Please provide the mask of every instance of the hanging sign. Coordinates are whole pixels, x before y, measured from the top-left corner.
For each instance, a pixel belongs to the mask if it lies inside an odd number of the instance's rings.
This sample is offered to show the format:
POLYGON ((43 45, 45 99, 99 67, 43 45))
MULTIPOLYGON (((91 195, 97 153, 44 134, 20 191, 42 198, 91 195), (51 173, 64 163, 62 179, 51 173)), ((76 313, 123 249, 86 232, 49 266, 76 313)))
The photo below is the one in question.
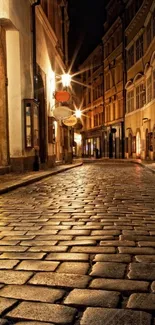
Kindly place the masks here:
POLYGON ((72 111, 69 107, 65 106, 60 106, 56 107, 53 111, 53 116, 57 119, 64 119, 70 117, 72 113, 72 111))
POLYGON ((70 117, 64 120, 63 119, 63 124, 65 124, 67 126, 74 126, 77 122, 77 118, 73 115, 70 116, 70 117))
POLYGON ((55 99, 59 102, 65 102, 69 101, 70 97, 70 96, 69 92, 65 91, 57 91, 55 94, 55 99))

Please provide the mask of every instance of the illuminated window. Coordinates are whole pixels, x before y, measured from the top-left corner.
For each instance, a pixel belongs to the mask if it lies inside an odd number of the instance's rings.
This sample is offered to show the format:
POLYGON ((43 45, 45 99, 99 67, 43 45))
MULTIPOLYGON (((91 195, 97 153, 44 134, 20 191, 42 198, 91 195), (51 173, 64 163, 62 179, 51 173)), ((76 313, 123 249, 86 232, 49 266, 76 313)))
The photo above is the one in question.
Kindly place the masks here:
POLYGON ((130 91, 127 93, 127 113, 128 113, 134 110, 134 90, 130 91))
POLYGON ((152 99, 152 77, 150 76, 147 80, 146 84, 147 88, 147 103, 149 103, 152 99))
POLYGON ((139 157, 141 150, 141 144, 140 133, 138 132, 136 136, 136 153, 139 157))
POLYGON ((136 109, 138 109, 142 107, 143 107, 143 84, 142 84, 137 87, 136 88, 136 109))
POLYGON ((128 69, 134 65, 134 45, 132 45, 128 51, 127 59, 127 63, 128 69))
POLYGON ((136 61, 138 61, 143 55, 143 36, 142 34, 136 42, 136 61))

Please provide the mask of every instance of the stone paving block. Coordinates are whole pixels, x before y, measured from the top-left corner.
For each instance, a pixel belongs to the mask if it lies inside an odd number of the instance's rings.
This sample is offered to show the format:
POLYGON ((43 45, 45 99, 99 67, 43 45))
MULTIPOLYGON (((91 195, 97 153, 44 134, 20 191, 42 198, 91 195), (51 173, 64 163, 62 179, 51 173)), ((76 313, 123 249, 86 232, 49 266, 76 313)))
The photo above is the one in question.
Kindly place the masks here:
POLYGON ((9 285, 0 289, 0 296, 7 298, 12 298, 20 300, 35 301, 46 302, 53 303, 62 298, 65 293, 65 291, 64 290, 47 288, 48 287, 43 288, 43 287, 27 285, 9 285))
POLYGON ((54 252, 66 252, 68 250, 68 246, 60 246, 56 245, 58 246, 37 246, 31 247, 27 250, 30 252, 47 252, 45 253, 54 252))
POLYGON ((33 241, 21 241, 20 245, 23 246, 46 246, 50 245, 48 246, 53 246, 57 244, 58 241, 49 241, 47 240, 43 241, 39 240, 41 241, 35 240, 31 240, 33 241))
POLYGON ((89 264, 88 263, 72 262, 68 262, 70 261, 61 263, 61 265, 57 268, 57 272, 60 273, 82 274, 86 274, 89 268, 89 264))
POLYGON ((92 261, 99 262, 112 262, 123 263, 121 262, 127 263, 131 262, 131 256, 128 254, 96 254, 95 257, 96 258, 92 261))
POLYGON ((53 286, 60 287, 58 286, 65 287, 82 288, 86 288, 87 285, 90 280, 90 277, 86 275, 73 274, 63 273, 59 273, 43 272, 41 273, 39 272, 33 276, 30 280, 29 282, 30 284, 41 285, 53 286))
POLYGON ((89 255, 84 253, 51 253, 47 255, 46 260, 65 261, 88 261, 89 259, 89 255))
POLYGON ((32 229, 33 227, 33 231, 36 231, 41 229, 41 226, 33 226, 27 227, 23 225, 23 226, 14 227, 15 232, 16 230, 19 231, 26 231, 24 230, 28 231, 32 229))
POLYGON ((116 236, 121 234, 121 232, 117 230, 94 230, 91 232, 91 236, 98 235, 98 236, 103 235, 109 236, 108 235, 116 236))
POLYGON ((20 270, 37 271, 55 271, 58 266, 61 263, 53 261, 52 262, 48 261, 26 260, 27 261, 22 261, 16 268, 16 270, 20 270))
POLYGON ((88 307, 84 313, 80 322, 80 325, 110 325, 108 324, 115 325, 151 325, 151 320, 152 318, 150 314, 145 312, 133 311, 122 309, 124 310, 110 308, 112 309, 102 308, 94 308, 88 307), (97 324, 96 322, 97 319, 97 324))
POLYGON ((127 308, 142 310, 155 310, 155 295, 152 293, 135 293, 130 296, 127 304, 127 308))
POLYGON ((98 290, 82 289, 75 289, 71 291, 65 300, 64 303, 68 305, 80 305, 84 306, 101 307, 112 308, 117 307, 119 301, 119 297, 120 295, 118 292, 98 290))
POLYGON ((122 279, 93 279, 89 286, 90 288, 99 289, 110 290, 124 292, 124 291, 135 292, 135 291, 142 292, 147 292, 149 287, 149 282, 143 281, 137 281, 122 279))
POLYGON ((155 280, 155 263, 131 263, 129 266, 128 278, 132 279, 145 280, 155 280))
POLYGON ((143 254, 150 255, 155 254, 155 249, 150 247, 151 248, 143 247, 144 248, 138 247, 118 247, 119 253, 124 254, 132 254, 134 255, 141 254, 139 255, 143 254))
POLYGON ((0 298, 0 315, 6 311, 7 311, 7 309, 13 306, 16 302, 16 300, 14 299, 9 299, 1 297, 0 298))
POLYGON ((0 282, 6 284, 25 284, 29 279, 32 275, 33 274, 32 272, 24 271, 5 270, 0 270, 0 282))
POLYGON ((77 236, 82 235, 89 235, 90 234, 90 230, 76 230, 72 229, 70 230, 60 230, 58 234, 61 235, 75 235, 73 236, 79 235, 77 236))
POLYGON ((7 246, 13 246, 19 244, 20 241, 18 240, 19 241, 15 240, 5 240, 3 237, 3 240, 0 240, 0 247, 4 245, 7 246))
POLYGON ((90 247, 74 246, 76 247, 72 247, 70 251, 76 253, 87 253, 91 254, 104 253, 115 253, 115 248, 113 247, 101 247, 97 246, 93 247, 95 246, 90 247))
POLYGON ((136 257, 135 255, 135 259, 137 262, 148 263, 155 263, 155 255, 137 255, 136 257))
POLYGON ((32 231, 28 231, 27 234, 28 235, 35 235, 33 236, 41 235, 45 235, 43 236, 49 235, 53 235, 51 234, 56 235, 58 232, 58 230, 46 230, 42 231, 44 230, 36 231, 30 230, 32 231))
POLYGON ((136 235, 140 236, 144 236, 147 235, 145 236, 149 235, 149 231, 145 230, 144 231, 140 230, 142 231, 138 230, 140 231, 132 230, 123 230, 122 233, 122 235, 126 236, 126 235, 130 236, 128 235, 135 236, 133 235, 137 236, 136 235))
POLYGON ((154 293, 155 291, 155 281, 153 281, 151 287, 151 289, 154 293))
POLYGON ((71 307, 58 305, 56 304, 43 303, 35 302, 21 302, 18 306, 8 313, 7 314, 6 316, 9 317, 22 320, 22 319, 25 320, 29 319, 30 320, 34 320, 44 322, 53 322, 57 324, 70 324, 73 320, 75 316, 76 312, 76 309, 71 307))
POLYGON ((0 252, 18 252, 16 253, 20 252, 24 252, 29 248, 26 246, 27 247, 23 247, 15 245, 16 246, 0 246, 0 252))
POLYGON ((87 245, 89 246, 96 245, 96 241, 94 240, 88 239, 90 240, 84 240, 76 241, 78 240, 66 241, 59 241, 58 245, 62 245, 63 247, 63 245, 72 246, 80 245, 83 246, 87 246, 87 245))
MULTIPOLYGON (((44 236, 36 236, 35 238, 36 242, 37 240, 40 241, 45 241, 43 240, 47 241, 46 240, 48 241, 57 240, 55 241, 60 240, 64 240, 62 241, 67 240, 68 240, 68 241, 73 239, 73 236, 68 236, 52 235, 46 235, 48 236, 42 235, 44 236)), ((90 239, 90 237, 87 238, 90 239)))
POLYGON ((151 235, 147 236, 131 235, 120 235, 120 240, 127 240, 131 241, 129 240, 133 241, 131 240, 136 241, 155 241, 155 236, 149 236, 151 235))
POLYGON ((123 240, 125 241, 121 240, 123 241, 119 240, 114 240, 112 241, 101 241, 100 244, 102 246, 111 246, 115 247, 116 245, 116 247, 121 246, 126 246, 130 247, 131 246, 135 246, 135 242, 133 241, 127 241, 123 240))
POLYGON ((98 262, 93 265, 92 270, 90 274, 92 276, 96 276, 106 278, 110 278, 114 279, 116 278, 120 279, 124 277, 125 272, 126 268, 126 265, 121 263, 107 262, 98 262))
MULTIPOLYGON (((21 236, 23 235, 17 235, 19 236, 14 235, 16 236, 10 236, 12 237, 9 236, 3 237, 3 240, 8 241, 8 242, 10 246, 10 241, 14 240, 12 241, 18 241, 18 242, 22 240, 25 240, 23 241, 27 240, 31 240, 35 238, 35 236, 31 236, 25 235, 21 236)), ((1 245, 1 241, 0 243, 1 245)))
POLYGON ((113 240, 114 238, 114 236, 104 236, 100 235, 102 236, 92 236, 94 237, 90 236, 75 236, 75 240, 88 240, 92 239, 93 240, 99 240, 97 241, 104 240, 113 240))
POLYGON ((141 247, 155 247, 155 241, 140 241, 139 243, 138 241, 138 246, 141 247))
MULTIPOLYGON (((33 321, 29 320, 31 321, 22 321, 24 322, 20 321, 15 323, 17 325, 54 325, 54 323, 41 322, 37 321, 33 321)), ((7 325, 9 325, 8 323, 7 325)))
POLYGON ((32 253, 27 252, 19 253, 21 252, 18 252, 14 253, 4 253, 0 255, 0 259, 20 259, 18 260, 25 259, 41 259, 46 255, 43 253, 32 253))
POLYGON ((0 260, 0 269, 11 269, 15 267, 19 262, 19 260, 0 260))

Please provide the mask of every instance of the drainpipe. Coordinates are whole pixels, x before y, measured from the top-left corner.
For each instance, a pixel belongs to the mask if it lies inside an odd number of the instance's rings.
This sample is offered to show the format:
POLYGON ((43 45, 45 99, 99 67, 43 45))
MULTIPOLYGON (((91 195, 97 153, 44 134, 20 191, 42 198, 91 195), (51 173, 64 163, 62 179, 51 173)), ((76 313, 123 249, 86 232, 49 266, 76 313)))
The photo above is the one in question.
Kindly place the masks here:
MULTIPOLYGON (((33 59, 33 82, 34 100, 36 100, 38 99, 37 90, 37 71, 36 54, 36 22, 35 9, 37 5, 40 5, 40 0, 38 0, 32 4, 32 41, 33 59)), ((35 154, 33 164, 33 169, 34 171, 38 171, 39 169, 39 155, 37 150, 35 150, 35 154)))
POLYGON ((40 0, 35 1, 32 5, 32 37, 33 37, 32 41, 33 57, 33 78, 34 94, 34 99, 37 99, 37 72, 36 55, 36 24, 35 7, 38 5, 40 5, 40 0))

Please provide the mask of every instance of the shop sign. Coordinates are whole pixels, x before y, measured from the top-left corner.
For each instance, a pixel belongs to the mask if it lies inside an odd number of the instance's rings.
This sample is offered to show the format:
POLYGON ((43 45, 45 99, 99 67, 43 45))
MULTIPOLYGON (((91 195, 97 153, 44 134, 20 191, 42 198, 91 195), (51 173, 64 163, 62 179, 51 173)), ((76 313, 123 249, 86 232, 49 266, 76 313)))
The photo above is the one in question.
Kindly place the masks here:
POLYGON ((56 119, 63 119, 67 118, 71 116, 72 111, 69 107, 65 106, 60 106, 56 107, 53 111, 53 114, 56 119))
POLYGON ((74 126, 77 122, 77 118, 73 115, 70 116, 70 117, 64 120, 63 119, 63 124, 65 124, 67 126, 74 126))
POLYGON ((59 102, 65 102, 69 101, 70 97, 70 96, 69 92, 65 91, 57 91, 55 94, 55 99, 59 102))

